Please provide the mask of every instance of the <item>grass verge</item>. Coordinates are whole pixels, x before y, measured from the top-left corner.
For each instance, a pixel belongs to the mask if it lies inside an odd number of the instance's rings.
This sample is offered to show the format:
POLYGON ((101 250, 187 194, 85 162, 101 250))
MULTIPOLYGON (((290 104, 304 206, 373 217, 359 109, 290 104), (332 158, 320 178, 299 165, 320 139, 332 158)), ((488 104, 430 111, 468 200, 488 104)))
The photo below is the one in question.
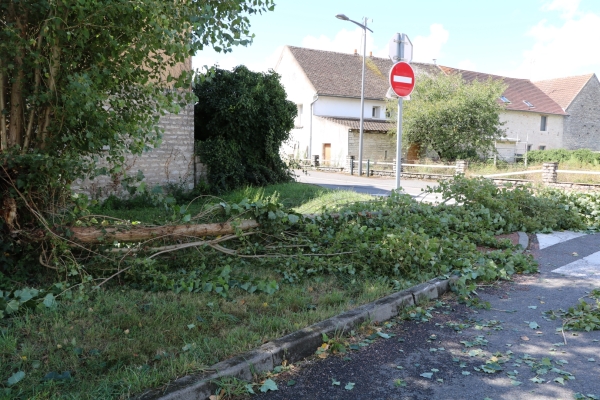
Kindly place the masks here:
POLYGON ((268 341, 389 294, 392 290, 388 284, 374 281, 342 282, 334 277, 310 279, 297 285, 284 285, 273 295, 255 294, 233 289, 227 299, 204 293, 153 293, 115 287, 95 293, 87 300, 79 302, 61 302, 57 309, 28 314, 0 322, 0 375, 5 387, 4 398, 42 399, 59 398, 104 399, 127 398, 148 388, 160 386, 177 377, 204 370, 214 363, 255 348, 268 341), (8 382, 19 370, 25 373, 21 381, 9 387, 8 382))

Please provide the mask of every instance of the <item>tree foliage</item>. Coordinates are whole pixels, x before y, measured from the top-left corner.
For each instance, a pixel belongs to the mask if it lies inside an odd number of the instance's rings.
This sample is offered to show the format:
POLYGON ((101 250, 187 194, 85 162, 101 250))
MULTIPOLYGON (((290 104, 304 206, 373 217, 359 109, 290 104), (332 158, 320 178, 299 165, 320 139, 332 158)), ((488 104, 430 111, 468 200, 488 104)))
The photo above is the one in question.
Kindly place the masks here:
MULTIPOLYGON (((506 87, 501 81, 494 80, 465 82, 460 75, 445 75, 441 74, 436 76, 422 75, 417 78, 415 88, 410 101, 404 102, 403 113, 403 138, 407 144, 419 144, 422 151, 429 149, 434 150, 443 160, 452 160, 464 158, 472 158, 488 154, 494 151, 494 142, 504 136, 498 114, 504 109, 497 101, 506 87)), ((397 101, 393 100, 390 105, 394 108, 397 101)), ((396 112, 391 113, 396 117, 396 112)))
MULTIPOLYGON (((192 75, 188 63, 192 55, 208 46, 227 53, 234 45, 247 45, 252 39, 249 29, 249 15, 274 9, 273 0, 1 0, 0 5, 0 273, 10 274, 36 262, 24 256, 39 252, 40 224, 49 233, 52 222, 46 220, 65 214, 63 205, 71 200, 69 186, 74 179, 102 172, 120 173, 127 154, 137 154, 160 143, 161 130, 155 125, 162 113, 176 111, 193 100, 191 90, 192 75), (97 160, 106 160, 109 171, 97 168, 97 160)), ((45 246, 51 256, 57 245, 45 246)))
POLYGON ((17 164, 27 162, 26 156, 42 159, 52 171, 51 178, 61 177, 67 180, 84 172, 99 154, 118 166, 126 153, 138 154, 160 142, 161 132, 156 126, 159 116, 166 111, 177 112, 183 103, 191 99, 189 92, 176 90, 190 88, 192 72, 185 66, 191 55, 209 45, 218 51, 229 51, 233 45, 247 45, 251 40, 248 15, 273 8, 273 0, 128 0, 9 0, 0 2, 0 149, 4 167, 8 156, 18 157, 17 164))
POLYGON ((253 72, 240 65, 232 71, 216 69, 213 74, 204 75, 194 87, 194 92, 199 99, 195 107, 195 137, 198 142, 199 159, 207 166, 208 182, 213 190, 220 191, 230 190, 245 185, 261 185, 289 181, 289 175, 286 165, 282 160, 279 151, 282 144, 288 139, 297 111, 295 104, 287 100, 285 91, 279 80, 279 75, 272 71, 268 73, 253 72))

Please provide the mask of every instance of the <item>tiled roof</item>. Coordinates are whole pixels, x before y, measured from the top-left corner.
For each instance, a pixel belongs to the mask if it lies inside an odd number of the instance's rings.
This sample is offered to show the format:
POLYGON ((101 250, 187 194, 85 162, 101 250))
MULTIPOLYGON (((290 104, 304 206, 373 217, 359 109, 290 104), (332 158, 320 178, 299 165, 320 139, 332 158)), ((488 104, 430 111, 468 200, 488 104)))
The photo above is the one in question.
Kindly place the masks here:
MULTIPOLYGON (((362 68, 362 57, 358 55, 289 46, 287 46, 317 91, 318 95, 360 98, 361 92, 362 68)), ((369 56, 366 60, 365 77, 365 99, 384 99, 389 87, 388 75, 393 63, 390 59, 369 56)), ((440 73, 436 65, 423 63, 410 63, 416 73, 440 73)))
MULTIPOLYGON (((364 119, 363 126, 365 131, 388 131, 392 126, 392 122, 383 120, 369 119, 364 119)), ((360 118, 350 118, 328 117, 319 117, 348 127, 352 129, 360 130, 360 118)))
POLYGON ((504 103, 507 110, 522 111, 530 111, 539 113, 550 114, 567 115, 561 106, 534 84, 530 80, 513 78, 476 72, 457 69, 449 67, 441 66, 439 68, 447 74, 460 73, 464 79, 468 82, 475 80, 484 81, 490 78, 501 80, 508 86, 503 95, 511 103, 504 103), (528 102, 534 106, 533 108, 529 107, 524 101, 528 102))
POLYGON ((534 84, 561 106, 566 112, 566 110, 577 95, 594 75, 593 73, 584 75, 560 78, 534 82, 534 84))

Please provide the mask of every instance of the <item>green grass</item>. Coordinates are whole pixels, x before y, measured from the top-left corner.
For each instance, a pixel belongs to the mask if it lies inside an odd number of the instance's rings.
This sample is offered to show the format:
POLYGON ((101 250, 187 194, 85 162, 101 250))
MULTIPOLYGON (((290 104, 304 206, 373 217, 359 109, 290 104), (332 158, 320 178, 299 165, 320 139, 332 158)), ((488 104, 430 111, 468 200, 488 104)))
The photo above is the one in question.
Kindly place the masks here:
MULTIPOLYGON (((178 377, 201 371, 218 362, 257 347, 264 343, 390 293, 392 289, 388 283, 358 279, 352 281, 331 275, 305 280, 298 284, 285 283, 280 273, 254 262, 247 272, 251 278, 280 281, 279 290, 271 295, 230 289, 227 299, 211 293, 196 293, 152 292, 136 290, 115 280, 105 289, 90 293, 90 298, 79 302, 62 299, 57 309, 21 315, 0 321, 0 398, 46 399, 63 398, 102 399, 125 398, 162 385, 178 377), (9 388, 8 379, 20 370, 25 373, 24 379, 9 388)), ((246 198, 252 201, 276 201, 303 213, 319 212, 325 209, 334 210, 356 201, 370 201, 373 197, 344 191, 333 191, 312 185, 292 183, 260 188, 248 188, 230 193, 220 198, 201 198, 189 208, 192 213, 201 212, 204 203, 239 202, 246 198)), ((168 214, 161 208, 146 207, 141 209, 121 210, 98 209, 93 211, 117 218, 153 223, 168 220, 168 214)), ((188 268, 179 261, 180 268, 188 268)))
POLYGON ((255 294, 233 290, 229 300, 201 293, 152 293, 116 287, 96 293, 84 302, 62 302, 57 309, 21 316, 0 322, 0 382, 5 384, 10 376, 17 371, 25 371, 26 377, 12 388, 7 398, 46 399, 63 397, 87 399, 125 398, 187 374, 202 371, 214 363, 255 348, 266 342, 390 293, 392 288, 387 284, 365 281, 343 284, 333 276, 306 281, 298 285, 286 285, 273 295, 255 294), (68 370, 72 378, 67 380, 43 381, 44 376, 52 372, 62 374, 68 370))
MULTIPOLYGON (((194 216, 200 213, 212 204, 217 204, 221 202, 238 203, 245 199, 254 202, 261 200, 278 202, 289 208, 301 213, 317 213, 325 206, 331 210, 353 202, 361 202, 373 200, 373 196, 348 191, 327 189, 316 185, 297 183, 285 183, 259 188, 249 187, 231 192, 222 196, 202 196, 184 205, 188 206, 187 212, 194 216)), ((172 213, 158 207, 145 207, 130 209, 109 209, 102 207, 93 208, 91 213, 109 216, 115 218, 152 224, 164 224, 171 220, 172 213)))

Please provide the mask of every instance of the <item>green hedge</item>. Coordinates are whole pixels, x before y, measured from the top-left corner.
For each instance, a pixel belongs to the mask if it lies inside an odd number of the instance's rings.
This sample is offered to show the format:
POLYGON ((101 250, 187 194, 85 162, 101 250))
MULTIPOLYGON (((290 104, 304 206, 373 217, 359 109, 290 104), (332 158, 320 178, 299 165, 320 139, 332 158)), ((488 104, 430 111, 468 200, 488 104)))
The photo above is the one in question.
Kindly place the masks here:
POLYGON ((554 149, 552 150, 534 150, 527 153, 528 161, 530 163, 557 162, 562 162, 573 161, 583 163, 587 163, 596 165, 600 163, 600 152, 593 152, 588 149, 569 150, 561 149, 554 149))

